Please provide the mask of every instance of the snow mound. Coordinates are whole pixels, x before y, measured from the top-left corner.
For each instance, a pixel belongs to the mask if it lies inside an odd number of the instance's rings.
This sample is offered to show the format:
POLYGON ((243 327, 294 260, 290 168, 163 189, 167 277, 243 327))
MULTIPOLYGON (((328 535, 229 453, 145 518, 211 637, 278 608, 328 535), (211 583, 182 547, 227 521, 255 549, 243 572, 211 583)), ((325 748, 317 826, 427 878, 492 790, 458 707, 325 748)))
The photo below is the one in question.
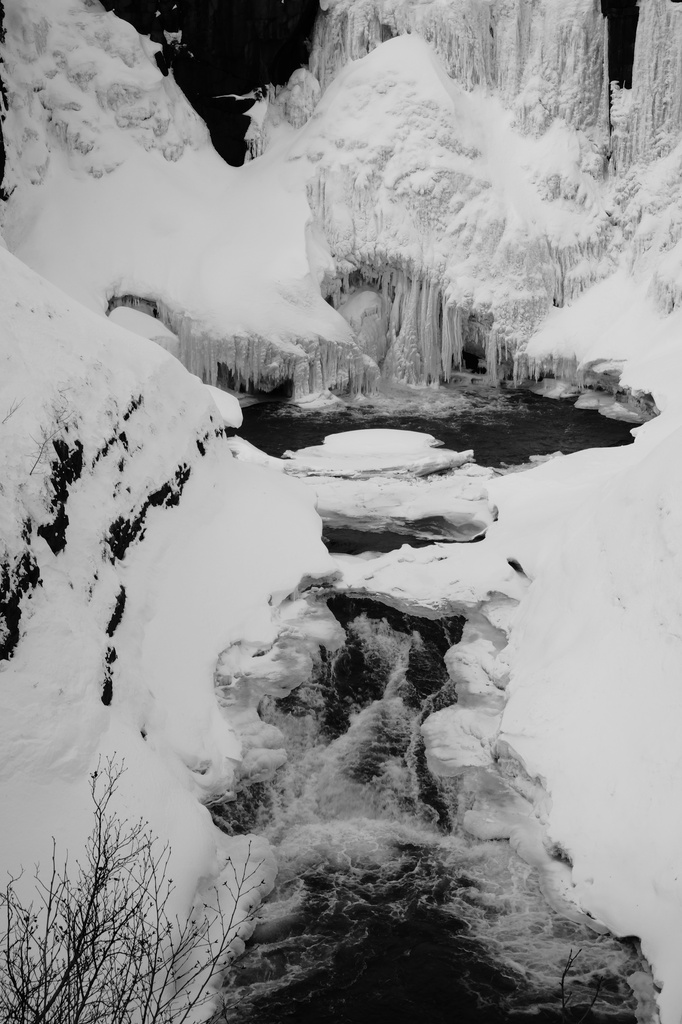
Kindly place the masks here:
POLYGON ((359 454, 363 455, 405 453, 403 454, 421 453, 424 449, 443 445, 436 438, 423 432, 391 429, 371 428, 336 433, 325 437, 323 443, 324 447, 329 454, 353 456, 359 454))

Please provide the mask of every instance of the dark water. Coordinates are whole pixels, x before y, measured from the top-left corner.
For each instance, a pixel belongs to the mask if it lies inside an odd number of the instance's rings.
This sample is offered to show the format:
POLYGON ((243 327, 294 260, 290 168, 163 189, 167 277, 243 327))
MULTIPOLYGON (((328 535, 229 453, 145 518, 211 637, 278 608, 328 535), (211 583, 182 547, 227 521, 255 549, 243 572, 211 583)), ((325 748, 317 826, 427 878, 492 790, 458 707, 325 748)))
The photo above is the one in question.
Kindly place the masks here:
POLYGON ((479 383, 444 386, 438 389, 401 389, 394 386, 388 394, 362 405, 335 406, 329 410, 305 410, 292 405, 273 403, 252 406, 244 410, 244 422, 238 433, 267 453, 279 457, 284 451, 321 443, 326 434, 364 428, 387 428, 426 431, 442 441, 447 448, 459 451, 473 449, 476 461, 485 466, 516 465, 526 462, 531 455, 547 455, 558 451, 566 454, 592 447, 612 447, 632 442, 631 424, 607 419, 595 411, 575 409, 571 401, 551 400, 533 394, 527 387, 504 384, 497 387, 479 383))
POLYGON ((461 636, 461 619, 423 620, 368 602, 336 597, 329 604, 348 634, 345 648, 323 657, 312 678, 283 700, 266 699, 260 709, 262 717, 283 732, 290 760, 271 784, 255 786, 223 811, 241 830, 245 826, 267 836, 278 854, 279 876, 251 946, 229 975, 224 993, 227 1020, 248 1024, 517 1024, 635 1023, 627 976, 641 967, 635 948, 563 918, 546 905, 533 869, 518 858, 506 841, 479 841, 466 834, 458 822, 482 776, 478 769, 459 779, 437 779, 427 769, 419 725, 428 714, 455 701, 453 685, 442 663, 442 651, 461 636), (560 979, 570 951, 583 950, 565 986, 570 1008, 562 1013, 560 979), (588 1010, 600 977, 602 986, 593 1010, 588 1010))

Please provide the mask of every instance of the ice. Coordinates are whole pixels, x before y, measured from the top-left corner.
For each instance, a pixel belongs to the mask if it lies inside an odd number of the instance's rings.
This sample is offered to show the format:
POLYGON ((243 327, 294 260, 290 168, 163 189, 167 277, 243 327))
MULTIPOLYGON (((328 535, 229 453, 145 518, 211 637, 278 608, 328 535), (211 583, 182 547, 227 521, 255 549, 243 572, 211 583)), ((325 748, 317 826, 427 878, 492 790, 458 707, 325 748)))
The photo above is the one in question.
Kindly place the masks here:
MULTIPOLYGON (((478 357, 492 378, 512 373, 512 360, 553 306, 567 303, 613 268, 607 250, 613 226, 601 208, 598 184, 604 169, 599 154, 601 115, 593 109, 589 127, 570 127, 577 112, 556 99, 562 113, 549 116, 539 132, 526 131, 520 120, 520 109, 498 91, 480 88, 487 74, 460 81, 449 64, 440 35, 428 31, 425 5, 388 4, 332 5, 322 20, 311 66, 327 85, 314 114, 289 146, 295 160, 305 157, 310 167, 309 200, 337 261, 337 278, 326 287, 358 331, 361 346, 380 364, 384 378, 416 384, 447 380, 461 364, 463 350, 478 357), (394 20, 396 33, 415 30, 381 43, 380 25, 394 20), (357 300, 355 294, 369 291, 382 298, 357 300), (328 57, 334 65, 328 74, 323 65, 328 57), (343 67, 344 55, 359 58, 343 67)), ((427 11, 449 27, 452 52, 463 53, 490 14, 479 4, 434 5, 427 11), (471 18, 473 35, 458 35, 457 18, 471 18)), ((552 27, 576 36, 565 44, 580 46, 593 15, 576 5, 577 25, 570 21, 552 27)), ((581 57, 596 71, 601 95, 601 33, 597 47, 581 57)), ((560 66, 566 88, 573 58, 562 51, 560 66)), ((557 14, 546 5, 545 13, 551 21, 557 14)))
POLYGON ((303 477, 304 484, 314 493, 316 508, 326 525, 335 528, 348 527, 378 533, 385 531, 402 533, 415 537, 469 541, 482 536, 494 519, 497 511, 488 500, 486 491, 480 479, 458 474, 457 470, 444 475, 399 479, 377 475, 364 480, 312 475, 303 477))
POLYGON ((324 5, 325 14, 317 20, 311 56, 311 68, 325 88, 349 60, 357 60, 391 37, 410 33, 422 36, 434 47, 449 76, 469 91, 482 86, 498 90, 509 104, 517 102, 518 114, 541 130, 557 115, 579 128, 605 131, 607 88, 603 72, 604 29, 600 11, 593 4, 580 0, 559 4, 546 0, 534 7, 532 15, 523 0, 516 0, 503 6, 467 0, 436 0, 430 3, 411 0, 329 0, 324 5))
POLYGON ((334 585, 336 589, 351 594, 374 596, 393 607, 409 612, 435 617, 481 610, 487 620, 497 629, 503 622, 508 628, 516 606, 524 592, 524 584, 504 558, 484 541, 473 545, 452 545, 436 544, 417 549, 406 546, 386 554, 363 557, 336 555, 334 561, 342 575, 334 585))
POLYGON ((378 474, 424 476, 462 466, 471 460, 473 452, 456 452, 445 449, 434 451, 434 447, 442 444, 431 435, 413 431, 382 429, 366 429, 338 433, 325 437, 323 444, 285 453, 286 471, 297 474, 349 478, 361 478, 378 474))
POLYGON ((228 445, 239 460, 266 466, 297 476, 314 496, 316 510, 326 525, 336 529, 346 527, 377 533, 387 530, 415 537, 469 541, 483 535, 496 516, 496 509, 488 500, 485 483, 494 473, 470 463, 472 452, 460 453, 433 449, 439 443, 430 435, 409 431, 371 429, 345 432, 327 436, 322 445, 292 453, 282 459, 272 458, 240 437, 229 438, 228 445))
POLYGON ((206 129, 170 76, 163 77, 133 26, 86 3, 54 0, 48 19, 39 0, 15 0, 8 7, 2 71, 10 105, 3 128, 7 158, 5 187, 13 199, 3 214, 3 233, 10 249, 77 300, 103 314, 122 301, 146 311, 153 306, 162 324, 179 339, 179 356, 189 369, 207 383, 244 391, 270 391, 280 386, 296 397, 330 388, 345 390, 371 389, 377 367, 360 352, 345 321, 323 300, 319 285, 332 259, 313 223, 301 175, 261 160, 240 169, 228 167, 210 147, 206 129))

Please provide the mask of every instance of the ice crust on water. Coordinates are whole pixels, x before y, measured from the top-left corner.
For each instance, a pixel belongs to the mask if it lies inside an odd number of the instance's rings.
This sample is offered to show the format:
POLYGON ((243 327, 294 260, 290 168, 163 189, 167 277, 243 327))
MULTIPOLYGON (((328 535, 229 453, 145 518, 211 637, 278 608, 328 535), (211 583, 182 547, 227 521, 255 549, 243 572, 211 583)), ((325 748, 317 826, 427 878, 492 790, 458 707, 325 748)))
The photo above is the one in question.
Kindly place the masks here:
POLYGON ((386 429, 365 429, 339 433, 325 437, 323 444, 284 453, 286 471, 297 474, 349 478, 358 478, 378 474, 427 476, 433 473, 459 467, 469 462, 473 456, 473 451, 457 452, 437 448, 441 443, 432 436, 421 432, 386 429))
POLYGON ((361 429, 326 436, 322 445, 285 454, 281 460, 268 456, 242 438, 232 438, 227 442, 238 459, 272 467, 297 476, 314 495, 316 509, 326 525, 334 528, 349 527, 377 533, 386 530, 427 538, 444 538, 467 541, 482 535, 495 518, 496 510, 488 500, 484 483, 493 473, 471 463, 473 452, 458 453, 436 447, 441 444, 431 435, 414 431, 383 429, 361 429))

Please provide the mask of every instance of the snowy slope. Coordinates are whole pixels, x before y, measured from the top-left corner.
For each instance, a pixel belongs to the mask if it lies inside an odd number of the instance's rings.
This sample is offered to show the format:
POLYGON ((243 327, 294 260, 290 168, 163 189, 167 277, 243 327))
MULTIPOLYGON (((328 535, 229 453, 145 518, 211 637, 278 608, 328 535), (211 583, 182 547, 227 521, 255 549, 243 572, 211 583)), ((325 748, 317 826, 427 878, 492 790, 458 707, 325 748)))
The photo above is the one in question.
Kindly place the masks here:
MULTIPOLYGON (((508 477, 488 484, 501 515, 489 532, 489 541, 520 563, 533 581, 512 632, 509 653, 511 676, 498 747, 510 747, 531 775, 539 778, 552 801, 546 817, 549 840, 559 844, 572 863, 573 894, 579 904, 618 934, 637 934, 662 991, 659 1000, 662 1022, 677 1022, 682 1004, 678 965, 682 951, 682 889, 677 862, 682 833, 677 812, 682 793, 678 737, 681 712, 682 616, 679 452, 682 441, 680 314, 665 318, 649 315, 648 353, 641 354, 641 313, 624 337, 631 353, 623 383, 652 393, 663 414, 638 430, 634 447, 587 452, 552 461, 522 477, 508 477)), ((583 322, 588 345, 598 352, 598 328, 583 322)))
MULTIPOLYGON (((88 777, 102 755, 126 766, 116 799, 120 815, 148 820, 161 842, 170 842, 175 890, 172 912, 187 913, 201 885, 219 877, 228 857, 243 858, 245 841, 227 839, 212 823, 204 801, 233 792, 244 750, 238 720, 222 710, 213 682, 221 652, 232 648, 233 673, 247 670, 252 653, 276 650, 282 630, 288 639, 307 608, 286 599, 303 577, 327 573, 333 565, 320 541, 320 522, 303 488, 293 481, 235 461, 224 439, 221 419, 206 388, 160 347, 107 322, 67 298, 1 248, 0 257, 0 549, 3 625, 0 635, 0 803, 4 825, 0 837, 1 871, 47 862, 52 837, 74 857, 91 823, 88 777)), ((300 681, 305 661, 269 667, 261 692, 300 681)), ((264 879, 273 876, 268 850, 255 842, 252 855, 265 860, 264 879)), ((260 742, 252 727, 247 743, 252 755, 260 742)))

